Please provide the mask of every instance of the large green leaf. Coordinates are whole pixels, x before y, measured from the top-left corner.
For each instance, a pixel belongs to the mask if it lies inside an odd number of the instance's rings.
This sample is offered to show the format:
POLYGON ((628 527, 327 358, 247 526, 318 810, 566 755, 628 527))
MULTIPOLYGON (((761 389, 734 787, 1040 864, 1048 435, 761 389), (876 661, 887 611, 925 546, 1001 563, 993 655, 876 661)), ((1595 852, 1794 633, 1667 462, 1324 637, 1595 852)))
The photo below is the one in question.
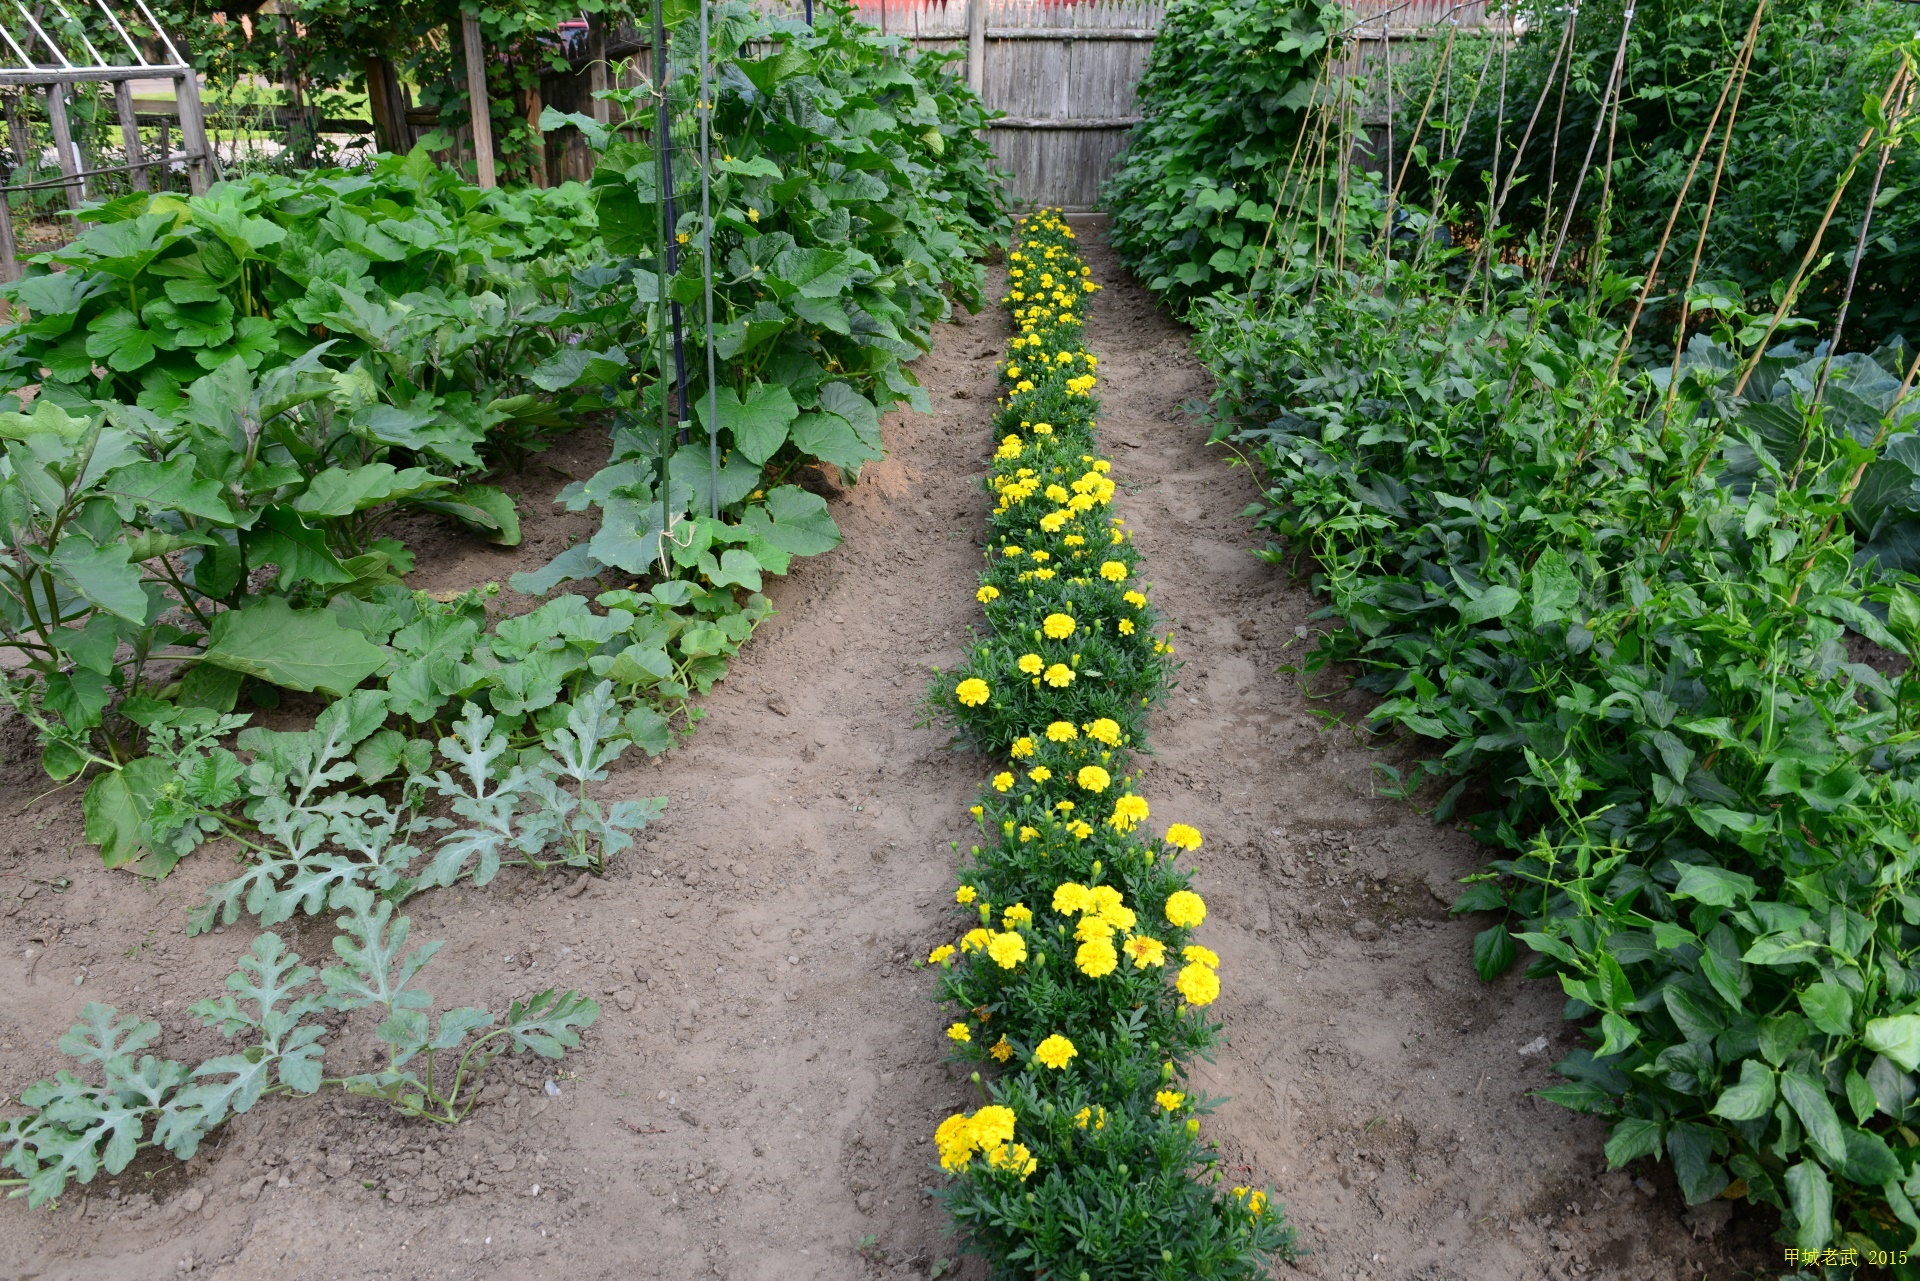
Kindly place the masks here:
POLYGON ((843 251, 819 248, 789 250, 777 256, 769 283, 778 295, 785 297, 796 292, 802 296, 819 299, 835 298, 852 283, 852 270, 849 265, 849 255, 843 251))
POLYGON ((819 555, 839 545, 841 535, 822 497, 794 486, 784 485, 768 492, 763 503, 749 507, 743 515, 742 525, 775 547, 794 555, 819 555))
POLYGON ((362 633, 342 626, 331 612, 320 610, 295 611, 281 596, 267 597, 241 610, 222 613, 213 620, 211 639, 202 661, 291 689, 342 696, 389 661, 391 650, 372 644, 362 633))
POLYGON ((255 528, 241 534, 248 568, 257 569, 270 564, 279 567, 275 587, 284 592, 298 582, 310 582, 324 586, 352 582, 354 577, 329 550, 323 533, 310 527, 289 506, 274 506, 263 512, 255 528))
POLYGON ((398 470, 390 464, 382 462, 350 469, 338 467, 328 468, 314 477, 306 490, 292 504, 294 510, 307 517, 334 518, 451 485, 452 481, 420 467, 398 470))
POLYGON ((75 532, 62 539, 52 555, 52 565, 63 581, 89 602, 135 624, 145 624, 150 601, 142 587, 139 569, 131 563, 128 547, 122 542, 101 548, 83 534, 75 532))
POLYGON ((862 464, 882 458, 880 451, 864 442, 846 418, 831 412, 810 412, 800 414, 792 425, 791 436, 794 443, 802 452, 851 472, 856 471, 862 464))
MULTIPOLYGON (((800 412, 785 387, 756 382, 748 390, 744 399, 731 387, 720 388, 715 394, 719 426, 731 433, 734 449, 755 465, 764 463, 786 441, 789 428, 800 412)), ((701 424, 712 430, 707 398, 702 397, 696 407, 701 424)))
POLYGON ((415 504, 420 508, 448 516, 477 531, 490 542, 502 546, 518 546, 521 536, 517 510, 510 495, 493 486, 469 485, 415 504))
POLYGON ((138 858, 144 837, 146 821, 155 801, 173 780, 173 772, 165 762, 152 757, 140 757, 113 771, 101 775, 90 784, 82 800, 86 838, 99 848, 105 866, 112 868, 124 867, 138 858))
POLYGON ((96 360, 104 360, 109 367, 120 372, 131 372, 142 368, 153 361, 158 347, 154 333, 141 325, 139 318, 127 308, 121 307, 104 313, 89 323, 89 334, 85 346, 86 354, 96 360))

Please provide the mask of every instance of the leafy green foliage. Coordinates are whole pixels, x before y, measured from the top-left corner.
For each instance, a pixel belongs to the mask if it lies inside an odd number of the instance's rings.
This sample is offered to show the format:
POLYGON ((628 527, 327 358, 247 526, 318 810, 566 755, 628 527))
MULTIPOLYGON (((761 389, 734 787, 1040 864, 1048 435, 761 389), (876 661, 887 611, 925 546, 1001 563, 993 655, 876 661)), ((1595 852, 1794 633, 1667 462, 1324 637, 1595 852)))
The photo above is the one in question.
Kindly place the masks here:
MULTIPOLYGON (((1415 165, 1407 195, 1423 203, 1427 184, 1446 174, 1465 190, 1479 191, 1491 173, 1496 126, 1503 115, 1501 167, 1517 166, 1519 181, 1502 217, 1519 237, 1539 231, 1550 194, 1556 224, 1579 179, 1577 164, 1592 134, 1628 7, 1636 13, 1625 56, 1618 127, 1608 135, 1616 159, 1608 218, 1613 252, 1638 271, 1651 260, 1755 11, 1753 2, 1690 5, 1667 0, 1631 5, 1611 0, 1580 8, 1562 112, 1558 75, 1525 155, 1513 154, 1551 69, 1565 26, 1565 8, 1531 3, 1514 6, 1527 25, 1505 69, 1506 101, 1499 101, 1500 69, 1487 78, 1477 109, 1466 119, 1465 105, 1483 53, 1455 54, 1451 119, 1465 128, 1455 153, 1443 161, 1437 148, 1415 165)), ((1793 272, 1861 132, 1859 108, 1864 98, 1877 103, 1900 62, 1896 33, 1906 32, 1905 11, 1887 0, 1856 4, 1789 0, 1768 4, 1742 91, 1700 268, 1703 293, 1766 309, 1770 288, 1793 272)), ((1849 328, 1875 343, 1912 329, 1920 283, 1915 274, 1917 158, 1911 145, 1895 147, 1885 172, 1850 311, 1849 328)), ((1844 287, 1856 229, 1870 197, 1873 154, 1850 186, 1824 242, 1836 265, 1815 277, 1800 305, 1800 314, 1828 322, 1844 287)), ((1690 255, 1707 209, 1707 186, 1721 146, 1717 132, 1674 227, 1672 244, 1690 255)), ((1602 186, 1592 173, 1581 188, 1582 220, 1596 219, 1602 186)), ((1402 98, 1402 138, 1424 105, 1422 92, 1402 98)), ((1405 83, 1425 85, 1433 64, 1408 66, 1405 83)), ((1671 276, 1684 272, 1669 246, 1666 269, 1671 276)))
POLYGON ((395 917, 392 903, 356 886, 338 895, 341 933, 332 944, 342 963, 315 972, 274 933, 260 934, 225 984, 227 994, 197 1002, 191 1011, 206 1026, 245 1043, 243 1048, 193 1066, 140 1053, 158 1039, 160 1027, 93 1002, 59 1045, 84 1068, 98 1071, 98 1085, 70 1070, 26 1088, 20 1100, 30 1111, 0 1122, 0 1167, 13 1172, 0 1183, 36 1207, 56 1200, 71 1182, 90 1183, 98 1173, 119 1174, 142 1148, 157 1146, 186 1161, 218 1126, 273 1094, 311 1095, 327 1087, 386 1099, 403 1114, 452 1126, 470 1114, 487 1066, 502 1053, 522 1051, 559 1058, 599 1016, 597 1004, 581 993, 548 991, 512 1003, 504 1020, 483 1009, 460 1007, 430 1020, 431 996, 411 984, 439 947, 435 942, 407 953, 408 917, 395 917), (387 1047, 387 1067, 343 1076, 327 1076, 318 1014, 364 1009, 381 1015, 375 1035, 387 1047))
POLYGON ((1292 1230, 1262 1189, 1219 1189, 1218 1149, 1199 1134, 1215 1102, 1184 1087, 1187 1062, 1216 1045, 1220 1028, 1203 1011, 1219 993, 1218 957, 1192 939, 1206 911, 1178 857, 1201 837, 1176 823, 1159 842, 1138 831, 1148 812, 1127 770, 1145 708, 1167 688, 1172 668, 1136 574, 1139 559, 1119 520, 1103 515, 1114 493, 1094 438, 1093 358, 1081 348, 1079 311, 1094 290, 1064 222, 1046 212, 1023 220, 1021 244, 1010 256, 1010 302, 1021 331, 1000 371, 1005 392, 994 421, 1003 436, 987 488, 997 499, 979 595, 994 635, 977 644, 965 672, 941 677, 929 701, 981 749, 1010 759, 973 810, 991 844, 973 847, 956 900, 978 923, 927 958, 939 968, 938 995, 958 1019, 947 1032, 957 1058, 979 1064, 987 1105, 946 1119, 933 1137, 950 1180, 941 1195, 966 1244, 986 1259, 992 1276, 1262 1276, 1270 1259, 1293 1257, 1292 1230))
POLYGON ((1450 818, 1471 781, 1490 808, 1471 820, 1502 852, 1454 909, 1502 914, 1475 939, 1474 964, 1491 980, 1531 948, 1530 976, 1557 978, 1590 1042, 1556 1066, 1568 1080, 1543 1097, 1614 1118, 1609 1160, 1670 1159, 1687 1200, 1704 1202, 1735 1186, 1780 1212, 1789 1240, 1808 1250, 1839 1238, 1910 1248, 1920 1227, 1913 1004, 1920 991, 1911 960, 1920 782, 1914 775, 1912 657, 1920 640, 1920 600, 1886 576, 1917 405, 1899 392, 1913 355, 1903 348, 1832 360, 1788 342, 1764 353, 1697 338, 1678 365, 1607 377, 1621 332, 1603 318, 1630 283, 1603 275, 1585 306, 1522 284, 1505 268, 1456 292, 1446 255, 1421 267, 1360 257, 1345 275, 1304 263, 1262 312, 1223 302, 1207 306, 1200 347, 1219 380, 1217 434, 1253 454, 1266 487, 1258 523, 1280 540, 1263 554, 1307 561, 1345 626, 1324 638, 1307 671, 1343 667, 1380 698, 1372 720, 1435 753, 1401 787, 1440 786, 1435 817, 1450 818), (1899 656, 1890 673, 1855 657, 1866 641, 1899 656))
MULTIPOLYGON (((676 271, 660 258, 662 199, 653 144, 598 136, 605 147, 593 180, 606 247, 622 257, 604 276, 628 321, 548 366, 549 385, 602 388, 619 415, 611 466, 562 494, 571 510, 599 507, 603 525, 594 540, 515 584, 529 591, 612 570, 759 589, 761 572, 785 573, 792 556, 823 552, 839 539, 823 502, 794 483, 815 467, 848 480, 881 455, 880 414, 897 401, 926 409, 926 397, 903 362, 923 352, 951 297, 977 308, 982 278, 977 258, 1004 234, 1005 216, 986 144, 976 132, 988 115, 937 56, 904 56, 838 5, 823 5, 813 26, 763 17, 739 0, 712 12, 716 54, 739 71, 718 80, 713 123, 712 228, 701 227, 697 174, 689 157, 676 160, 676 271), (697 326, 686 340, 688 421, 678 424, 671 346, 663 341, 672 302, 704 307, 700 244, 712 242, 715 383, 709 392, 697 326)), ((698 69, 673 65, 668 93, 691 99, 698 69)), ((647 110, 636 90, 623 99, 630 110, 647 110)))
POLYGON ((1305 122, 1319 70, 1347 16, 1344 7, 1315 0, 1283 5, 1254 0, 1178 0, 1168 7, 1137 93, 1143 121, 1134 127, 1119 167, 1101 194, 1114 219, 1108 237, 1132 271, 1179 308, 1222 287, 1245 286, 1266 246, 1276 198, 1305 122))

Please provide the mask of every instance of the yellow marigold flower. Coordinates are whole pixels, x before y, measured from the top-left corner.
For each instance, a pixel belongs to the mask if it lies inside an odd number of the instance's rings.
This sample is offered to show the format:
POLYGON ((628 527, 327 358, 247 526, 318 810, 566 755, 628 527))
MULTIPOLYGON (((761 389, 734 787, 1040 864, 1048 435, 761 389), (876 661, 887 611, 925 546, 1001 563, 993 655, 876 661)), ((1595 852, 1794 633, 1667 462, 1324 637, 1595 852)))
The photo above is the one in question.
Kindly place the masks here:
POLYGON ((1064 511, 1056 511, 1042 516, 1039 522, 1039 526, 1042 532, 1048 534, 1057 533, 1070 517, 1071 513, 1064 511))
POLYGON ((1003 910, 1003 927, 1009 929, 1022 924, 1030 924, 1033 918, 1032 911, 1021 902, 1017 902, 1003 910))
POLYGON ((1058 612, 1047 615, 1042 622, 1042 630, 1045 636, 1052 639, 1064 639, 1072 635, 1075 629, 1075 621, 1071 616, 1058 612))
POLYGON ((1079 969, 1089 977, 1100 978, 1112 972, 1117 967, 1118 955, 1110 940, 1102 938, 1082 942, 1076 952, 1075 962, 1079 969))
POLYGON ((1148 599, 1137 590, 1130 590, 1122 596, 1125 602, 1137 609, 1145 608, 1148 599))
POLYGON ((984 811, 983 807, 979 805, 969 806, 969 812, 977 819, 983 817, 984 811))
POLYGON ((1109 560, 1102 563, 1099 571, 1102 578, 1110 582, 1117 583, 1124 581, 1128 574, 1127 566, 1123 563, 1115 560, 1109 560))
POLYGON ((1043 678, 1048 684, 1056 688, 1064 688, 1071 684, 1075 676, 1074 670, 1062 663, 1054 663, 1046 669, 1043 678))
POLYGON ((1184 1104, 1185 1098, 1184 1093, 1168 1090, 1163 1090, 1156 1093, 1155 1100, 1167 1113, 1176 1111, 1184 1104))
POLYGON ((1075 807, 1075 803, 1070 800, 1061 800, 1055 804, 1053 808, 1057 811, 1063 814, 1070 813, 1075 807))
POLYGON ((984 1149, 991 1149, 1009 1143, 1014 1135, 1016 1116, 1010 1108, 998 1105, 990 1105, 980 1109, 972 1119, 970 1127, 975 1144, 984 1149))
POLYGON ((1052 742, 1064 742, 1073 741, 1078 735, 1078 729, 1073 723, 1063 720, 1050 722, 1046 730, 1046 737, 1052 742))
POLYGON ((1118 747, 1121 740, 1121 731, 1116 721, 1102 716, 1087 724, 1085 728, 1088 736, 1110 747, 1118 747))
POLYGON ((1132 621, 1128 619, 1120 619, 1117 624, 1120 634, 1125 635, 1130 635, 1134 633, 1135 627, 1132 621))
POLYGON ((964 1167, 974 1153, 975 1147, 970 1119, 963 1114, 956 1114, 944 1120, 936 1130, 934 1140, 939 1151, 942 1167, 952 1173, 964 1167))
MULTIPOLYGON (((1018 546, 1012 545, 1007 545, 1002 548, 1002 555, 1009 558, 1022 556, 1024 550, 1018 546)), ((1144 597, 1141 602, 1144 603, 1144 597)))
POLYGON ((1082 942, 1094 939, 1109 939, 1115 931, 1114 923, 1103 915, 1090 911, 1082 916, 1076 927, 1074 936, 1076 940, 1082 942))
POLYGON ((1015 386, 1014 390, 1017 392, 1025 392, 1033 390, 1034 385, 1030 380, 1022 379, 1015 386))
POLYGON ((1091 1128, 1097 1131, 1104 1129, 1106 1114, 1103 1106, 1082 1107, 1075 1115, 1074 1119, 1077 1127, 1083 1129, 1091 1128))
POLYGON ((1180 890, 1170 895, 1165 906, 1165 914, 1168 921, 1177 927, 1187 928, 1196 927, 1204 921, 1207 909, 1200 896, 1190 890, 1180 890))
POLYGON ((964 1022, 957 1022, 950 1025, 946 1032, 948 1038, 957 1043, 966 1043, 971 1041, 970 1031, 964 1022))
POLYGON ((1051 433, 1053 429, 1051 423, 1041 422, 1037 422, 1032 425, 1031 430, 1038 433, 1043 434, 1051 433))
POLYGON ((1035 750, 1035 745, 1031 737, 1023 736, 1016 739, 1010 748, 1010 755, 1017 760, 1032 756, 1035 750))
POLYGON ((1069 498, 1069 492, 1057 483, 1047 485, 1044 493, 1047 498, 1057 504, 1065 504, 1069 498))
POLYGON ((987 947, 988 956, 1004 969, 1011 969, 1028 956, 1027 946, 1023 936, 1015 932, 994 934, 987 947))
POLYGON ((1031 676, 1040 674, 1045 666, 1044 661, 1038 654, 1029 653, 1021 656, 1016 663, 1017 668, 1024 674, 1031 676))
POLYGON ((1097 765, 1089 765, 1081 768, 1076 775, 1076 781, 1083 790, 1097 793, 1105 790, 1111 782, 1111 778, 1107 770, 1097 765))
POLYGON ((1111 532, 1110 543, 1113 545, 1122 545, 1126 540, 1126 536, 1120 529, 1115 529, 1111 532))
POLYGON ((1205 1006, 1210 1004, 1219 996, 1221 984, 1216 972, 1205 964, 1193 963, 1183 967, 1176 978, 1176 987, 1187 1002, 1195 1006, 1205 1006))
POLYGON ((966 706, 979 706, 988 702, 991 696, 990 686, 983 680, 973 676, 962 681, 955 687, 955 695, 959 702, 966 706))
POLYGON ((1186 824, 1177 823, 1170 825, 1165 838, 1167 843, 1177 848, 1190 852, 1199 848, 1202 843, 1201 833, 1196 829, 1186 824))
POLYGON ((1019 840, 1023 843, 1029 842, 1039 835, 1038 829, 1028 826, 1022 826, 1019 830, 1019 840))
POLYGON ((1088 890, 1088 909, 1103 916, 1110 915, 1122 906, 1123 900, 1120 891, 1112 885, 1097 885, 1088 890))
POLYGON ((1137 923, 1137 914, 1131 909, 1118 904, 1104 907, 1101 913, 1102 917, 1122 932, 1130 932, 1137 923))
POLYGON ((1071 1059, 1077 1056, 1078 1051, 1069 1039, 1058 1034, 1051 1034, 1035 1048, 1034 1057, 1037 1061, 1054 1070, 1063 1070, 1071 1059))
POLYGON ((1028 776, 1034 783, 1045 783, 1052 777, 1051 770, 1044 765, 1035 767, 1028 772, 1028 776))
POLYGON ((959 904, 965 904, 972 903, 978 895, 974 886, 963 884, 955 890, 955 901, 959 904))
POLYGON ((1015 1171, 1023 1181, 1037 1168, 1037 1161, 1023 1144, 1014 1143, 990 1149, 987 1154, 991 1167, 1015 1171))
POLYGON ((999 1039, 989 1050, 989 1054, 1003 1064, 1012 1057, 1014 1050, 1004 1033, 999 1039))
POLYGON ((1242 1187, 1232 1188, 1232 1193, 1235 1197, 1244 1198, 1248 1209, 1251 1213, 1258 1215, 1263 1211, 1268 1199, 1264 1191, 1242 1187))
POLYGON ((1021 372, 1021 367, 1016 364, 1010 364, 1007 368, 1006 373, 1011 378, 1018 378, 1021 372))
POLYGON ((1032 576, 1036 579, 1043 581, 1050 580, 1055 577, 1055 571, 1049 568, 1043 568, 1033 571, 1032 576))
POLYGON ((1162 941, 1143 935, 1134 935, 1125 940, 1123 949, 1137 968, 1165 965, 1166 953, 1165 945, 1162 941))
POLYGON ((1081 535, 1075 534, 1071 534, 1064 537, 1063 544, 1072 547, 1077 547, 1081 546, 1085 543, 1085 539, 1081 535))
POLYGON ((1093 826, 1083 820, 1075 820, 1067 825, 1067 830, 1079 840, 1083 841, 1091 837, 1094 831, 1093 826))
POLYGON ((1148 804, 1142 797, 1129 793, 1121 796, 1116 802, 1114 811, 1108 822, 1114 829, 1123 833, 1132 831, 1136 824, 1149 816, 1148 804))
POLYGON ((927 959, 929 964, 940 964, 944 966, 955 954, 955 948, 949 944, 943 944, 933 949, 929 954, 927 959))
POLYGON ((1057 886, 1052 898, 1052 907, 1055 912, 1065 915, 1073 915, 1086 909, 1090 904, 1090 896, 1087 887, 1076 882, 1068 881, 1057 886))
POLYGON ((984 949, 991 940, 992 932, 982 927, 977 927, 968 931, 963 937, 960 944, 960 950, 963 954, 970 952, 984 949))
MULTIPOLYGON (((1092 469, 1104 476, 1111 471, 1112 464, 1109 460, 1099 459, 1092 463, 1092 469)), ((1085 358, 1090 365, 1096 363, 1095 357, 1089 355, 1085 358)))
POLYGON ((1000 596, 999 590, 991 585, 983 585, 976 591, 976 600, 983 604, 991 602, 1000 596))
POLYGON ((1043 550, 1037 550, 1031 553, 1031 558, 1036 564, 1043 563, 1051 558, 1050 553, 1043 550))
POLYGON ((1220 959, 1217 953, 1203 946, 1195 944, 1183 948, 1182 955, 1187 961, 1208 966, 1217 970, 1220 964, 1220 959))
POLYGON ((992 784, 997 791, 1004 793, 1010 790, 1014 783, 1014 775, 1010 772, 1002 771, 993 777, 992 784))

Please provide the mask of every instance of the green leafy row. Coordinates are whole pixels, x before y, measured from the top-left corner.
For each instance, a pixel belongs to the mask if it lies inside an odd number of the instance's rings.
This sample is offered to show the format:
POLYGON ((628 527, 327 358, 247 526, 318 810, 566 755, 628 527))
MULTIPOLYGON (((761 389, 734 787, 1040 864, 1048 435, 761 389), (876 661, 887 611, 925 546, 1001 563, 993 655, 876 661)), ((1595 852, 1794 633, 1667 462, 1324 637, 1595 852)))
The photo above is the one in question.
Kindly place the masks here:
POLYGON ((1148 806, 1128 772, 1148 708, 1169 688, 1173 652, 1138 580, 1139 554, 1110 505, 1115 487, 1094 441, 1096 358, 1082 346, 1083 310, 1096 288, 1064 222, 1046 211, 1024 219, 1008 265, 1017 335, 1002 366, 987 564, 977 592, 991 627, 960 671, 943 676, 928 700, 977 749, 1008 761, 973 809, 989 844, 972 848, 955 901, 978 923, 927 958, 939 970, 938 997, 957 1015, 947 1034, 959 1059, 976 1063, 982 1106, 947 1118, 933 1137, 949 1180, 941 1195, 967 1246, 985 1258, 994 1278, 1254 1278, 1294 1252, 1291 1229, 1263 1189, 1223 1188, 1216 1146, 1199 1135, 1215 1102, 1185 1084, 1189 1061, 1214 1047, 1220 1029, 1203 1012, 1220 994, 1219 957, 1193 939, 1207 911, 1179 857, 1199 847, 1200 832, 1175 822, 1158 841, 1145 835, 1148 806))
POLYGON ((1433 755, 1410 774, 1385 773, 1408 796, 1432 781, 1441 820, 1474 797, 1473 825, 1501 854, 1454 906, 1499 915, 1474 941, 1474 963, 1489 981, 1531 948, 1530 976, 1557 978, 1589 1042, 1555 1066, 1569 1080, 1542 1097, 1613 1119, 1608 1160, 1667 1159, 1689 1203, 1736 1195, 1775 1208, 1794 1247, 1911 1250, 1920 1239, 1920 852, 1913 656, 1920 654, 1920 600, 1886 568, 1886 551, 1853 531, 1885 531, 1880 515, 1913 502, 1914 354, 1903 345, 1842 356, 1790 342, 1759 351, 1761 327, 1735 315, 1723 331, 1738 347, 1699 335, 1668 364, 1610 375, 1624 336, 1605 316, 1634 285, 1598 263, 1588 300, 1539 289, 1508 267, 1477 277, 1447 250, 1386 265, 1375 251, 1349 244, 1345 273, 1300 254, 1267 306, 1226 299, 1203 305, 1199 347, 1218 382, 1216 440, 1232 440, 1258 463, 1265 490, 1258 523, 1277 539, 1263 555, 1305 563, 1343 626, 1325 636, 1305 670, 1347 672, 1380 698, 1372 723, 1433 755))

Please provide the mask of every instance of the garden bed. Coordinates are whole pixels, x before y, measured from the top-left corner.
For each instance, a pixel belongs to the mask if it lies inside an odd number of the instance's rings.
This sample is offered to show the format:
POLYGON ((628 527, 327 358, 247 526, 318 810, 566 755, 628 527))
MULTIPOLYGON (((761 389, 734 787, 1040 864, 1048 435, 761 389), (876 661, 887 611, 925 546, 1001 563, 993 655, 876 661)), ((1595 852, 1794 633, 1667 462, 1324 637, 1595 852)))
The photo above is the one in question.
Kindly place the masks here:
MULTIPOLYGON (((599 794, 668 797, 667 812, 603 878, 535 877, 512 868, 486 889, 434 890, 412 903, 417 938, 448 941, 422 980, 441 1004, 490 1004, 553 984, 588 991, 604 1012, 563 1061, 502 1061, 472 1119, 452 1129, 393 1119, 383 1102, 345 1098, 271 1100, 231 1123, 188 1166, 146 1157, 41 1211, 1 1204, 0 1272, 111 1279, 172 1274, 184 1259, 214 1277, 923 1277, 953 1251, 937 1204, 932 1126, 980 1099, 942 1052, 944 1020, 915 961, 947 938, 954 860, 986 762, 947 751, 944 733, 912 726, 933 667, 956 667, 974 603, 996 361, 1010 332, 994 310, 937 328, 933 353, 914 364, 935 412, 886 418, 887 458, 830 503, 847 541, 771 585, 775 610, 713 693, 692 741, 654 763, 624 761, 599 794)), ((1775 1258, 1761 1225, 1715 1213, 1683 1219, 1676 1194, 1603 1172, 1601 1125, 1530 1100, 1568 1044, 1555 992, 1512 975, 1483 989, 1470 968, 1471 923, 1449 920, 1436 895, 1477 865, 1472 842, 1372 793, 1375 755, 1317 713, 1361 714, 1358 695, 1310 702, 1287 672, 1316 603, 1245 550, 1252 477, 1227 469, 1180 407, 1207 390, 1185 340, 1090 233, 1083 235, 1102 293, 1086 341, 1101 357, 1101 424, 1125 516, 1178 637, 1179 687, 1149 722, 1143 793, 1207 833, 1197 872, 1210 908, 1205 940, 1235 979, 1217 1005, 1229 1041, 1195 1081, 1231 1101, 1217 1133, 1237 1183, 1274 1186, 1307 1251, 1298 1273, 1316 1277, 1728 1276, 1775 1258)), ((0 1094, 66 1066, 53 1041, 93 999, 159 1018, 166 1055, 190 1059, 225 1047, 181 1012, 229 973, 252 932, 174 933, 227 865, 206 849, 157 884, 105 871, 81 839, 77 796, 44 791, 30 735, 7 737, 0 935, 0 1094)), ((426 542, 410 584, 462 590, 540 563, 592 521, 537 502, 598 462, 577 435, 514 477, 526 542, 514 552, 426 542)), ((318 919, 281 931, 311 961, 324 956, 331 930, 318 919)), ((365 1027, 347 1026, 334 1051, 349 1059, 374 1045, 365 1027)), ((979 1278, 977 1262, 942 1275, 979 1278)))

